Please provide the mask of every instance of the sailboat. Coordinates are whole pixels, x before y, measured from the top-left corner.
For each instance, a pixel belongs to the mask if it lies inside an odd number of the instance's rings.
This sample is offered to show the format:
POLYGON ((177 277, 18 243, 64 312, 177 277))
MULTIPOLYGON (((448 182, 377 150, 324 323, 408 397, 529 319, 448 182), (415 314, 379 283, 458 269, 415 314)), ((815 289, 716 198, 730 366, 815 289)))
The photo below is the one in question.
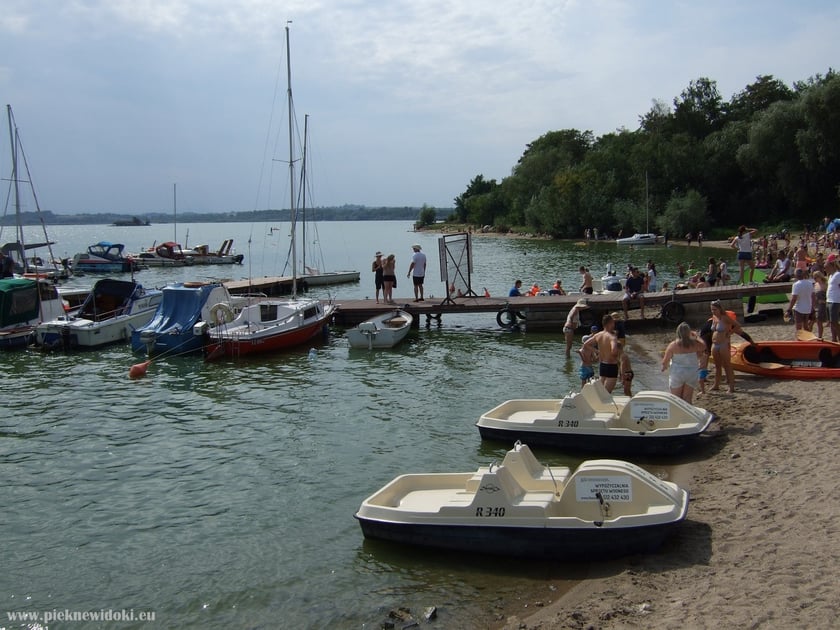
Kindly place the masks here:
MULTIPOLYGON (((220 319, 214 328, 196 325, 195 332, 205 337, 205 359, 209 361, 227 357, 236 358, 249 355, 262 354, 279 351, 305 343, 323 331, 335 309, 332 304, 325 305, 319 299, 297 298, 298 279, 295 264, 292 270, 292 293, 288 299, 262 299, 248 304, 234 317, 222 310, 218 311, 220 319)), ((290 203, 292 228, 291 233, 292 260, 296 260, 296 213, 293 124, 293 101, 292 96, 289 28, 286 25, 287 92, 288 102, 290 203)))
POLYGON ((14 117, 11 106, 7 104, 7 114, 11 148, 12 172, 10 183, 14 198, 16 235, 14 241, 5 243, 0 249, 13 263, 14 274, 31 278, 63 279, 70 276, 69 261, 62 265, 56 262, 51 246, 55 243, 49 240, 43 220, 25 154, 23 151, 19 133, 14 117), (28 183, 36 211, 44 233, 44 242, 25 243, 21 214, 21 183, 28 183), (47 246, 50 260, 44 261, 38 256, 29 256, 26 252, 47 246), (21 157, 27 178, 22 179, 19 159, 21 157))
POLYGON ((646 172, 646 233, 636 233, 630 237, 616 239, 616 244, 627 245, 652 245, 657 243, 659 238, 655 233, 650 233, 649 228, 649 204, 648 181, 648 177, 646 172))
MULTIPOLYGON (((314 266, 311 260, 308 266, 307 261, 307 252, 306 248, 307 242, 306 232, 308 223, 306 201, 308 186, 307 176, 308 172, 308 164, 307 160, 308 152, 309 126, 309 116, 307 113, 304 118, 304 128, 301 176, 301 221, 303 237, 302 242, 302 265, 298 273, 301 283, 307 288, 315 286, 323 286, 358 282, 360 278, 360 272, 351 270, 341 271, 324 271, 314 266)), ((321 264, 323 268, 323 255, 321 264)))

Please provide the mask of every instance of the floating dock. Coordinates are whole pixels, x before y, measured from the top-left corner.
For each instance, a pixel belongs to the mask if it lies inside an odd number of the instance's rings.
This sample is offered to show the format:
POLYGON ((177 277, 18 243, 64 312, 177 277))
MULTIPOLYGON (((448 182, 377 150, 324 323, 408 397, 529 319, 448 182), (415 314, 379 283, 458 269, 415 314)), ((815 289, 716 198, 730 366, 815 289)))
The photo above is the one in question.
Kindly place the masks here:
MULTIPOLYGON (((603 314, 623 311, 622 292, 590 295, 577 294, 562 296, 509 297, 461 297, 445 299, 428 299, 418 303, 411 298, 395 298, 395 305, 390 305, 367 299, 333 299, 338 308, 333 323, 340 327, 352 327, 367 319, 396 308, 404 309, 414 315, 415 326, 419 326, 420 317, 425 315, 427 323, 432 319, 440 321, 444 316, 478 313, 492 314, 488 321, 503 327, 518 326, 523 329, 534 331, 553 331, 562 329, 569 311, 581 297, 587 298, 590 308, 581 313, 581 326, 600 325, 603 314)), ((646 319, 661 317, 664 324, 674 325, 684 320, 698 327, 710 316, 709 302, 720 299, 725 310, 733 310, 741 319, 744 311, 744 301, 760 295, 789 294, 791 283, 774 283, 743 286, 732 285, 674 291, 670 290, 644 294, 646 319)), ((630 301, 629 310, 639 311, 638 299, 630 301)))

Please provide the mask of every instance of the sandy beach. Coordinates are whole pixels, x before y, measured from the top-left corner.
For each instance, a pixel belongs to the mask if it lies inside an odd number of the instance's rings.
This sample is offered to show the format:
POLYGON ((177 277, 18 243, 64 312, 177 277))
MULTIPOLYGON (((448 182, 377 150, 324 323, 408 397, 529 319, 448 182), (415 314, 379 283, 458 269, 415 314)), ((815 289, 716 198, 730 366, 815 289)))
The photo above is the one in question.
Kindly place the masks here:
MULTIPOLYGON (((687 519, 657 554, 631 557, 590 567, 590 575, 561 596, 551 583, 523 595, 520 601, 506 607, 508 612, 497 627, 506 629, 729 628, 835 628, 840 609, 835 578, 840 565, 840 509, 831 502, 840 472, 839 396, 836 382, 769 379, 736 372, 736 393, 710 392, 694 401, 718 415, 716 436, 691 453, 682 471, 692 499, 687 519)), ((674 333, 654 331, 633 335, 635 366, 643 361, 645 369, 652 370, 674 333)), ((792 339, 792 328, 777 318, 744 328, 757 340, 792 339)))

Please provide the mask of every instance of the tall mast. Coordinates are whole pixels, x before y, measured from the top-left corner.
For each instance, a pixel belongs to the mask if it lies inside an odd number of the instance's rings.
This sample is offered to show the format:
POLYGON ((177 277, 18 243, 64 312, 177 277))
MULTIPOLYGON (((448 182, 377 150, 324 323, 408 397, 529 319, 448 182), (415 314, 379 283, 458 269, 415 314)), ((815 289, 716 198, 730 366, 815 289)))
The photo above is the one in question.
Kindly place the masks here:
POLYGON ((177 243, 177 183, 173 183, 173 204, 174 226, 173 241, 177 243))
MULTIPOLYGON (((16 222, 16 234, 17 242, 24 246, 23 236, 23 232, 20 215, 20 199, 18 169, 17 161, 18 153, 17 131, 16 126, 13 122, 13 117, 11 105, 7 103, 7 112, 12 164, 12 181, 14 189, 16 222)), ((25 271, 25 258, 22 262, 25 271)))
POLYGON ((302 201, 301 208, 302 236, 302 272, 306 274, 306 246, 307 242, 306 233, 306 205, 307 183, 307 154, 308 132, 308 121, 309 115, 305 114, 303 145, 302 153, 301 186, 302 201))
POLYGON ((291 82, 290 41, 289 21, 285 27, 286 39, 287 69, 288 124, 289 144, 289 165, 290 187, 290 204, 292 271, 292 297, 296 297, 296 224, 295 201, 295 191, 293 127, 293 114, 292 110, 293 104, 291 82))

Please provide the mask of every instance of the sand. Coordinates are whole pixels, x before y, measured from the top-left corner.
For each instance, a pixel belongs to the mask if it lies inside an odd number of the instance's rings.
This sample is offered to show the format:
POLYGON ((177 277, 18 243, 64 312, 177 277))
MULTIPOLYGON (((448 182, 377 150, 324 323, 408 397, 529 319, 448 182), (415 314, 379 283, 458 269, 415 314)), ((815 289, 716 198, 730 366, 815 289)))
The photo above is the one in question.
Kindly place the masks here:
MULTIPOLYGON (((840 568, 840 507, 832 501, 840 496, 840 395, 835 381, 799 381, 770 379, 736 373, 736 393, 710 392, 694 402, 718 414, 718 436, 692 451, 683 470, 692 498, 687 518, 656 554, 631 557, 589 567, 589 576, 563 595, 548 582, 545 589, 533 587, 497 626, 504 629, 731 628, 836 628, 840 611, 836 576, 840 568)), ((632 336, 638 351, 633 364, 650 370, 673 334, 665 331, 632 336)), ((793 329, 778 318, 771 323, 745 327, 756 340, 792 339, 793 329)))

